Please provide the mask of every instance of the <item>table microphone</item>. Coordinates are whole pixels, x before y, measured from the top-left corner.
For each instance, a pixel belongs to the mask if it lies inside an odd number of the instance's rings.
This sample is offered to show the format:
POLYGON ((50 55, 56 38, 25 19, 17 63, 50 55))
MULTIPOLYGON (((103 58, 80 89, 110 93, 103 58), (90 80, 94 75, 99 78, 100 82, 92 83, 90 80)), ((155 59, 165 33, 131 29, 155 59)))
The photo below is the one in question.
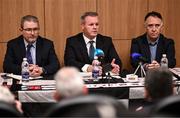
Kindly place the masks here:
POLYGON ((132 53, 131 56, 133 61, 141 62, 145 62, 143 63, 147 62, 147 59, 145 57, 144 58, 142 54, 138 53, 134 52, 136 53, 132 53))

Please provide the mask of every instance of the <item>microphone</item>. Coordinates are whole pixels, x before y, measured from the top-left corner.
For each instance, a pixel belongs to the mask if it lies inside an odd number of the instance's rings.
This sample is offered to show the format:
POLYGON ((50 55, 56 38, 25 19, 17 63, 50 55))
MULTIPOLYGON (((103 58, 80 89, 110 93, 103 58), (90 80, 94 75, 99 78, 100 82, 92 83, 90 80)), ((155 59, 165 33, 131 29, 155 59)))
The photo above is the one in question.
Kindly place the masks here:
POLYGON ((102 49, 96 49, 94 55, 95 56, 97 56, 99 61, 101 62, 101 64, 103 71, 104 74, 107 72, 111 71, 112 69, 111 63, 105 63, 104 59, 105 55, 102 49))
POLYGON ((105 57, 103 50, 101 49, 95 49, 94 57, 95 56, 97 56, 99 61, 100 61, 102 65, 104 58, 104 55, 105 57))
POLYGON ((143 54, 137 53, 136 52, 131 54, 132 60, 140 62, 147 62, 147 59, 146 58, 141 55, 143 54))
POLYGON ((104 54, 103 50, 99 49, 95 49, 95 51, 94 56, 101 57, 103 57, 104 59, 104 54))

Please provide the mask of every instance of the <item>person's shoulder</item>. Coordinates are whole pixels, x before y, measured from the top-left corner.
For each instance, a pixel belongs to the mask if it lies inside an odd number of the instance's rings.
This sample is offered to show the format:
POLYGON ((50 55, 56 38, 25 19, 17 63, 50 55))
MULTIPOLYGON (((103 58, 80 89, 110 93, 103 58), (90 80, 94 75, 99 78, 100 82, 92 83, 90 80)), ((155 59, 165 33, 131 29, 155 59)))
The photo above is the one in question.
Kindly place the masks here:
POLYGON ((174 43, 174 40, 172 38, 166 37, 162 34, 160 34, 160 40, 161 38, 164 42, 169 43, 174 43))
POLYGON ((23 41, 23 39, 22 35, 15 38, 11 39, 6 43, 11 44, 16 44, 20 42, 22 39, 23 41))
POLYGON ((100 34, 98 34, 97 37, 102 39, 102 38, 107 40, 111 40, 112 38, 112 37, 100 34))
POLYGON ((98 34, 97 36, 97 40, 98 40, 103 43, 110 44, 112 44, 112 37, 103 35, 102 34, 98 34))
POLYGON ((136 41, 140 41, 145 39, 146 38, 146 34, 142 34, 138 36, 132 39, 132 40, 136 41))
POLYGON ((83 33, 82 32, 77 34, 76 34, 72 36, 70 36, 66 39, 72 40, 70 39, 77 39, 81 37, 83 37, 83 33))
POLYGON ((53 40, 49 39, 44 37, 38 36, 37 42, 38 41, 46 43, 53 43, 53 40))

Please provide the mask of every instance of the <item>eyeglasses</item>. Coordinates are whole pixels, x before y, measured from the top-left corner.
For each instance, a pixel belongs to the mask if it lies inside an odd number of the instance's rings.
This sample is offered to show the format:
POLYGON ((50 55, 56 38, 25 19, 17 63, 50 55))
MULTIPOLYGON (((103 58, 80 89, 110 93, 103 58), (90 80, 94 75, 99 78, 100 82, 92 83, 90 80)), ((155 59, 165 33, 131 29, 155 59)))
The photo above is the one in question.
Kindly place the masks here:
POLYGON ((162 25, 160 24, 148 24, 147 27, 147 29, 153 29, 153 28, 157 29, 161 28, 162 25))
POLYGON ((33 32, 36 33, 41 29, 39 28, 27 28, 22 30, 27 31, 25 32, 29 33, 33 32))

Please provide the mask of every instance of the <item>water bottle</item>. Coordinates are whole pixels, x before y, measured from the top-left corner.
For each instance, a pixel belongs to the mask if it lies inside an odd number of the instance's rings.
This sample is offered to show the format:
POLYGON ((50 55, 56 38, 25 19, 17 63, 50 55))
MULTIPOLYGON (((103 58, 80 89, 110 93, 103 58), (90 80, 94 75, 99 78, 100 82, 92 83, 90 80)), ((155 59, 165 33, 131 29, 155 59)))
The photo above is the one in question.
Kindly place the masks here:
POLYGON ((100 61, 99 63, 98 58, 99 57, 95 56, 93 61, 92 62, 93 69, 92 70, 92 78, 96 81, 98 81, 99 74, 100 70, 99 67, 100 61))
POLYGON ((164 68, 168 68, 168 60, 165 53, 164 55, 163 53, 161 60, 161 67, 164 68))
POLYGON ((29 80, 29 63, 27 62, 27 58, 23 58, 23 61, 21 66, 21 70, 22 82, 28 82, 29 80))

